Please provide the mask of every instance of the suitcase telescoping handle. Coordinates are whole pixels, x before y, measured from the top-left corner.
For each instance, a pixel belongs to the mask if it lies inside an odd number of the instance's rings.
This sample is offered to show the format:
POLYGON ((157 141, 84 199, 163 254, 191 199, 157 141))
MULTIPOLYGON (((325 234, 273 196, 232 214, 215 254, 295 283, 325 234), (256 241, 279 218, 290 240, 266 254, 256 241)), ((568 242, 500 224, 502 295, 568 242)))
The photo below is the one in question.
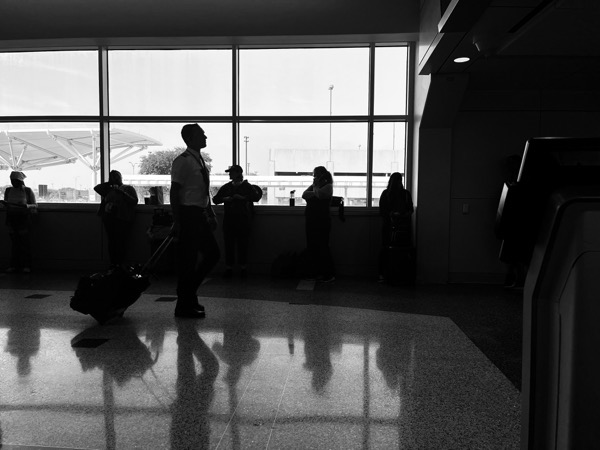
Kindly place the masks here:
POLYGON ((142 267, 141 270, 141 274, 146 274, 150 272, 155 266, 169 246, 173 240, 172 229, 171 226, 171 231, 168 236, 167 236, 156 250, 142 267))

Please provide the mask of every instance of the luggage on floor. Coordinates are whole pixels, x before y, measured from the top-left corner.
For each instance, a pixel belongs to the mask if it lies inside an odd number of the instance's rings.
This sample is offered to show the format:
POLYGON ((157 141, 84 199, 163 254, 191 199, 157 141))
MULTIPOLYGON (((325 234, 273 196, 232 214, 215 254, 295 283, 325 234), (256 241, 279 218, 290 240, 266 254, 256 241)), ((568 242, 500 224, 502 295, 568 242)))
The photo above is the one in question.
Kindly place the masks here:
MULTIPOLYGON (((155 208, 152 218, 152 224, 147 230, 147 235, 149 239, 150 249, 151 254, 155 253, 166 237, 170 235, 173 223, 173 218, 171 213, 167 212, 162 208, 155 208)), ((155 274, 164 273, 174 273, 177 265, 175 251, 170 247, 163 255, 160 261, 154 266, 153 270, 155 274)))
POLYGON ((150 284, 150 278, 153 268, 172 241, 172 236, 168 236, 142 267, 117 268, 104 272, 99 272, 81 278, 70 302, 71 308, 81 313, 90 315, 101 324, 111 319, 122 316, 128 307, 134 303, 150 284))

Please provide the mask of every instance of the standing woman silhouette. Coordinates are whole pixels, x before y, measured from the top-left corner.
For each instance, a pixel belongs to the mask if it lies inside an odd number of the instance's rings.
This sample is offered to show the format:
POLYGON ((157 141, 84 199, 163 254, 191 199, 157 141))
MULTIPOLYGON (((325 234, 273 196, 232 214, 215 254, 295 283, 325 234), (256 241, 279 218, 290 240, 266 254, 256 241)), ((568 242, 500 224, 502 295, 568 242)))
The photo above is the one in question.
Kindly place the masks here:
POLYGON ((402 182, 402 173, 396 172, 391 174, 387 188, 382 192, 379 202, 379 212, 382 219, 382 244, 379 257, 379 282, 385 281, 385 275, 387 270, 388 260, 388 250, 391 245, 409 245, 411 234, 411 216, 414 210, 411 194, 404 186, 402 182))
POLYGON ((333 193, 333 179, 331 174, 324 166, 317 166, 313 171, 313 184, 306 189, 301 197, 306 201, 305 213, 307 248, 311 264, 311 270, 320 282, 331 282, 335 280, 333 259, 329 247, 329 238, 331 229, 330 206, 331 200, 333 193))

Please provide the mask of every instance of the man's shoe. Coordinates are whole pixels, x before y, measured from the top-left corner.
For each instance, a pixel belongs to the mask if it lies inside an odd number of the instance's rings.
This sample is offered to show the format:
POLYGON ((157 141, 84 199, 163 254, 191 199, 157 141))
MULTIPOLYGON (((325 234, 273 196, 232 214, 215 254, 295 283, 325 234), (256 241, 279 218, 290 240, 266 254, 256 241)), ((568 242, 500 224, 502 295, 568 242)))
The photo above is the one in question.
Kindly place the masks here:
POLYGON ((13 267, 8 267, 10 268, 7 268, 5 272, 8 273, 13 273, 17 272, 17 268, 13 267))
POLYGON ((323 283, 329 283, 335 281, 335 277, 333 276, 326 276, 317 280, 318 282, 323 283))
POLYGON ((205 313, 205 309, 203 305, 199 304, 196 304, 192 309, 199 312, 205 313))
POLYGON ((202 311, 194 309, 178 310, 176 308, 174 315, 175 317, 180 318, 189 318, 198 319, 203 318, 205 317, 205 313, 202 309, 202 311))
POLYGON ((31 273, 31 269, 28 267, 24 267, 22 270, 23 273, 31 273))

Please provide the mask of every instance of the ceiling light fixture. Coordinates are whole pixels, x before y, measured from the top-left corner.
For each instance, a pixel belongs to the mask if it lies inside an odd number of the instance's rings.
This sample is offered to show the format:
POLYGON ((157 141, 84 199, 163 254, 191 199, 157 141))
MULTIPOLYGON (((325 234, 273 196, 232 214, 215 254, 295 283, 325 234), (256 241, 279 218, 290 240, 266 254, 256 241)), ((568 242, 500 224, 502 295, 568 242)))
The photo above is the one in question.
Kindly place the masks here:
POLYGON ((454 59, 455 64, 456 63, 465 63, 471 60, 470 59, 469 57, 458 57, 454 59))

